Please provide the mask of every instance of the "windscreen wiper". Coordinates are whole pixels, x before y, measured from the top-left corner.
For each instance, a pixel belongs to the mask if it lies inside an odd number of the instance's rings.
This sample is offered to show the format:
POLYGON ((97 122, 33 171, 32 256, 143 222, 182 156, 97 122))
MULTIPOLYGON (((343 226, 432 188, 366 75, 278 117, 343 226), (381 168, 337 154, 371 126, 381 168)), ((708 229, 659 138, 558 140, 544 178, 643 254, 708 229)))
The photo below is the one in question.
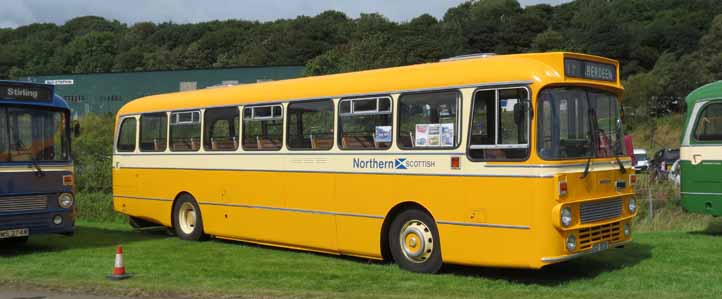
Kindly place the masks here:
POLYGON ((619 158, 619 154, 618 153, 622 152, 621 150, 623 137, 621 135, 620 137, 621 130, 620 126, 618 126, 616 132, 616 141, 614 147, 615 152, 614 153, 615 159, 619 167, 621 174, 626 174, 626 169, 625 169, 623 164, 619 158))
MULTIPOLYGON (((621 173, 624 174, 626 173, 626 170, 623 164, 619 158, 618 152, 617 150, 614 154, 615 159, 619 167, 621 173)), ((620 143, 619 142, 619 136, 617 136, 617 145, 615 145, 615 149, 619 147, 620 143)))
POLYGON ((595 156, 597 151, 597 146, 596 144, 598 136, 595 133, 597 132, 595 124, 596 124, 596 114, 593 109, 590 101, 587 95, 587 101, 589 109, 588 108, 589 118, 589 132, 591 140, 591 146, 592 150, 586 164, 584 172, 580 179, 583 179, 587 177, 589 173, 589 171, 593 157, 595 156))
POLYGON ((41 177, 45 175, 44 172, 40 166, 34 154, 31 153, 31 162, 35 169, 35 175, 39 177, 41 177))
POLYGON ((583 175, 579 178, 582 179, 583 179, 587 177, 588 176, 591 163, 593 156, 594 155, 590 155, 586 163, 586 164, 583 175))
MULTIPOLYGON (((34 168, 34 172, 37 177, 41 177, 45 175, 37 160, 35 156, 36 155, 32 153, 32 148, 30 153, 32 166, 34 168)), ((25 147, 21 140, 17 139, 15 143, 17 148, 22 149, 26 148, 25 147)))

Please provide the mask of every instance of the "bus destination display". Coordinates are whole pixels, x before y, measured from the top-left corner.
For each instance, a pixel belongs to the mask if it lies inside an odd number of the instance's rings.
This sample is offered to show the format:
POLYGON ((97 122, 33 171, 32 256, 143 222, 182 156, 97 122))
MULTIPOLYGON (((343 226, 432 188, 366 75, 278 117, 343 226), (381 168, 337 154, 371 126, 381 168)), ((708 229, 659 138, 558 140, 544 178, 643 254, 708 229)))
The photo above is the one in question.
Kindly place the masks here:
POLYGON ((40 86, 24 85, 10 84, 8 85, 0 84, 0 99, 16 100, 25 101, 52 101, 52 92, 49 88, 40 86))
POLYGON ((575 59, 565 59, 565 75, 571 77, 583 78, 586 79, 616 82, 616 67, 611 64, 598 63, 594 62, 575 59))

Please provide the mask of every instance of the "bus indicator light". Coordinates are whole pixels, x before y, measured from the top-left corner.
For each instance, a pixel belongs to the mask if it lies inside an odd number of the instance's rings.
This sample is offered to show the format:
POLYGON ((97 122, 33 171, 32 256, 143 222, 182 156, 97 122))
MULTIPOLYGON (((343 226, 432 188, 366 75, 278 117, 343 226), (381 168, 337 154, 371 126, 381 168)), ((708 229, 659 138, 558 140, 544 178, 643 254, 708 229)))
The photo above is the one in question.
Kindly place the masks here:
POLYGON ((460 169, 460 158, 458 157, 451 157, 451 169, 456 169, 456 170, 460 169))
POLYGON ((567 195, 568 190, 568 186, 566 181, 560 181, 559 184, 559 194, 560 196, 564 196, 567 195))
POLYGON ((65 175, 62 177, 63 181, 63 185, 66 186, 73 186, 74 184, 74 177, 71 175, 65 175))
POLYGON ((636 185, 637 179, 636 175, 635 174, 631 174, 629 178, 630 186, 632 186, 632 187, 636 185))

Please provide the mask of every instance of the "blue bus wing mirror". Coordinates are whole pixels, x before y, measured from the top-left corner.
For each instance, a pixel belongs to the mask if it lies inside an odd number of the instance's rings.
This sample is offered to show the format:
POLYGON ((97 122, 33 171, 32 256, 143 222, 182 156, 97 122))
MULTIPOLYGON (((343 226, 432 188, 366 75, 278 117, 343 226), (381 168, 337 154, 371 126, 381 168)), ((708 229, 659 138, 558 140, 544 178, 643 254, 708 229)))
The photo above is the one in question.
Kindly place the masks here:
POLYGON ((73 126, 73 134, 75 138, 79 137, 81 129, 80 128, 80 124, 79 122, 75 122, 73 126))

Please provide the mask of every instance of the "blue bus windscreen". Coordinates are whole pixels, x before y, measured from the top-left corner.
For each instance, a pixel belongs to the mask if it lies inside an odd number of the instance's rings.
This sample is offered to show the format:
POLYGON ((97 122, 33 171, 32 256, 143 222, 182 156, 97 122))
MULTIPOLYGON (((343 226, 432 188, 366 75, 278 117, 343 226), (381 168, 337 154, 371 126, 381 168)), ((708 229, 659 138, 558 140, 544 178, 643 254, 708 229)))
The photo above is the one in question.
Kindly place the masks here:
POLYGON ((0 127, 0 162, 56 161, 63 161, 68 160, 68 142, 66 118, 65 112, 57 110, 51 110, 35 107, 0 107, 0 124, 7 124, 0 127))

